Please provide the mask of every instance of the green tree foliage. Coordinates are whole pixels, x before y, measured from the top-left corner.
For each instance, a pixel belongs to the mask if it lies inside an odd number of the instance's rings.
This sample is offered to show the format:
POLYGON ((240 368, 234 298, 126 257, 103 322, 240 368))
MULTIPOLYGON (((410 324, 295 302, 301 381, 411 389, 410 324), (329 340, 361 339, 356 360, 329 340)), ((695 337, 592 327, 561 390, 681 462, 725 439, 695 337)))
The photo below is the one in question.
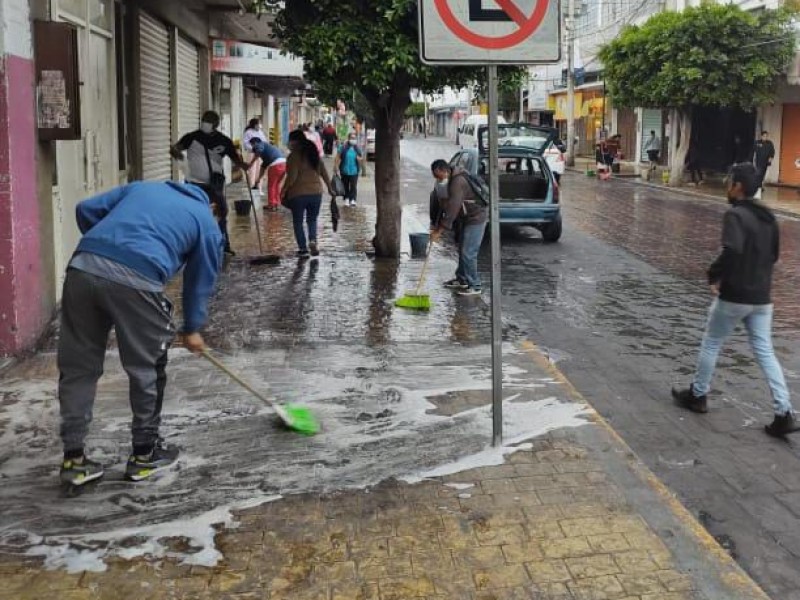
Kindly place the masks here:
POLYGON ((406 118, 421 118, 425 116, 425 102, 415 102, 410 105, 406 111, 406 118))
MULTIPOLYGON (((417 0, 289 0, 284 3, 262 0, 262 4, 277 6, 276 31, 283 48, 303 58, 307 79, 330 95, 337 95, 346 101, 350 97, 347 92, 355 87, 369 103, 376 127, 376 154, 375 175, 378 210, 375 243, 378 256, 399 256, 401 213, 399 176, 400 166, 399 140, 412 88, 428 93, 440 90, 447 86, 462 87, 481 77, 481 70, 474 68, 452 68, 432 67, 421 63, 418 46, 417 0)), ((505 72, 507 81, 514 78, 520 70, 510 69, 505 72)))
POLYGON ((778 78, 783 75, 793 56, 795 43, 791 28, 791 14, 787 11, 746 12, 734 5, 707 4, 678 13, 666 12, 655 15, 641 26, 631 26, 624 29, 619 37, 604 47, 600 55, 604 65, 607 87, 617 105, 662 108, 682 108, 694 106, 716 106, 748 109, 773 100, 778 78))
POLYGON ((676 184, 681 176, 685 155, 689 148, 691 129, 691 109, 696 106, 736 107, 748 110, 774 99, 779 78, 783 76, 794 54, 795 40, 792 11, 787 9, 747 12, 734 5, 705 4, 682 12, 663 12, 652 17, 642 26, 627 26, 619 36, 601 50, 600 57, 604 65, 607 89, 616 106, 673 109, 673 116, 680 125, 680 147, 675 147, 672 180, 676 184))

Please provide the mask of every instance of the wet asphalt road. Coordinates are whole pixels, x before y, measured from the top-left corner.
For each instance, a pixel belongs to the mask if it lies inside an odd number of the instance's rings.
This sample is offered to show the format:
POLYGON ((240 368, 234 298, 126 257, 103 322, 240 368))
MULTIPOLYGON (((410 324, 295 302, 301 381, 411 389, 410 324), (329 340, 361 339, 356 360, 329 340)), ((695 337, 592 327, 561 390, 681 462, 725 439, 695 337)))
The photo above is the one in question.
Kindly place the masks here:
MULTIPOLYGON (((640 456, 773 598, 800 600, 800 436, 789 442, 774 441, 763 434, 763 424, 771 420, 771 403, 768 390, 741 331, 731 340, 720 360, 709 415, 690 415, 673 406, 669 393, 672 383, 687 384, 692 373, 710 299, 705 282, 705 270, 717 253, 724 204, 642 186, 630 181, 599 182, 577 173, 568 173, 563 181, 564 236, 559 244, 545 244, 532 228, 503 229, 503 295, 505 316, 527 337, 547 349, 565 374, 640 456)), ((781 218, 782 256, 775 280, 775 345, 798 408, 800 391, 798 247, 800 243, 800 221, 781 218)), ((434 158, 449 158, 457 147, 441 140, 404 140, 404 157, 419 164, 421 175, 434 158)), ((489 250, 486 243, 480 258, 488 282, 489 250)))

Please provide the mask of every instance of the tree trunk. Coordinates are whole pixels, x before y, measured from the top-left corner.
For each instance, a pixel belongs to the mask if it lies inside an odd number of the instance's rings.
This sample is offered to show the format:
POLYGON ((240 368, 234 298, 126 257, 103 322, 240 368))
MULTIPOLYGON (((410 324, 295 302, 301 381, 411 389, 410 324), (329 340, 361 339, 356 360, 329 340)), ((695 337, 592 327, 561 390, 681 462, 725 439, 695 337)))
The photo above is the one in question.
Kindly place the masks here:
POLYGON ((376 99, 373 106, 376 121, 375 176, 375 186, 377 205, 376 233, 373 242, 377 257, 396 258, 400 257, 401 239, 402 207, 400 193, 400 135, 405 117, 405 112, 410 103, 410 91, 407 86, 400 85, 392 88, 392 95, 387 98, 376 99))
POLYGON ((676 135, 670 140, 672 161, 670 179, 669 184, 674 187, 678 187, 682 185, 686 157, 689 151, 691 141, 692 127, 692 111, 690 107, 683 109, 673 109, 671 112, 671 121, 678 123, 679 139, 675 139, 676 135))

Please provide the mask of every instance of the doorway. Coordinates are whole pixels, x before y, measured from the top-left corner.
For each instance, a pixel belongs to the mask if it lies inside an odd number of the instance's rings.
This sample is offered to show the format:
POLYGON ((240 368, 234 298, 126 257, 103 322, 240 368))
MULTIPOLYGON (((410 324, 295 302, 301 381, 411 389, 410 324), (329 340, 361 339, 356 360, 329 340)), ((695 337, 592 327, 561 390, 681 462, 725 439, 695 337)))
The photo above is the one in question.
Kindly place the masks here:
POLYGON ((783 119, 781 144, 779 181, 784 184, 800 186, 800 104, 783 104, 783 119))
POLYGON ((56 172, 53 192, 55 267, 57 296, 60 296, 65 270, 81 235, 75 222, 75 207, 83 200, 117 185, 119 176, 117 134, 116 62, 114 47, 114 0, 53 0, 52 11, 55 20, 71 23, 78 29, 79 74, 81 85, 81 119, 82 129, 80 141, 56 141, 56 172))

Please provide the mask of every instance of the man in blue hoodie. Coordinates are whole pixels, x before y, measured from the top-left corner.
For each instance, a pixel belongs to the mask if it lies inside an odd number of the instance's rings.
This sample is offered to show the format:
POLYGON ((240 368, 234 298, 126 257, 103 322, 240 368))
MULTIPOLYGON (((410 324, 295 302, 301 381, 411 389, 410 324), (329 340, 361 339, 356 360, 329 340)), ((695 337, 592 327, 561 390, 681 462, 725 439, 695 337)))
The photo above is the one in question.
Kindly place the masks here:
POLYGON ((127 464, 126 478, 135 482, 144 479, 176 461, 179 450, 165 444, 158 434, 166 379, 167 353, 175 335, 172 319, 172 304, 163 292, 168 281, 183 267, 183 292, 184 326, 180 334, 185 347, 198 354, 205 346, 199 331, 207 320, 207 307, 222 261, 223 237, 205 192, 193 184, 138 182, 119 187, 77 205, 77 223, 83 235, 68 267, 63 291, 61 329, 58 352, 61 431, 64 453, 60 477, 65 484, 82 485, 103 476, 103 466, 85 456, 84 441, 90 425, 98 378, 102 375, 106 347, 111 327, 115 328, 121 362, 129 377, 133 449, 127 464))

